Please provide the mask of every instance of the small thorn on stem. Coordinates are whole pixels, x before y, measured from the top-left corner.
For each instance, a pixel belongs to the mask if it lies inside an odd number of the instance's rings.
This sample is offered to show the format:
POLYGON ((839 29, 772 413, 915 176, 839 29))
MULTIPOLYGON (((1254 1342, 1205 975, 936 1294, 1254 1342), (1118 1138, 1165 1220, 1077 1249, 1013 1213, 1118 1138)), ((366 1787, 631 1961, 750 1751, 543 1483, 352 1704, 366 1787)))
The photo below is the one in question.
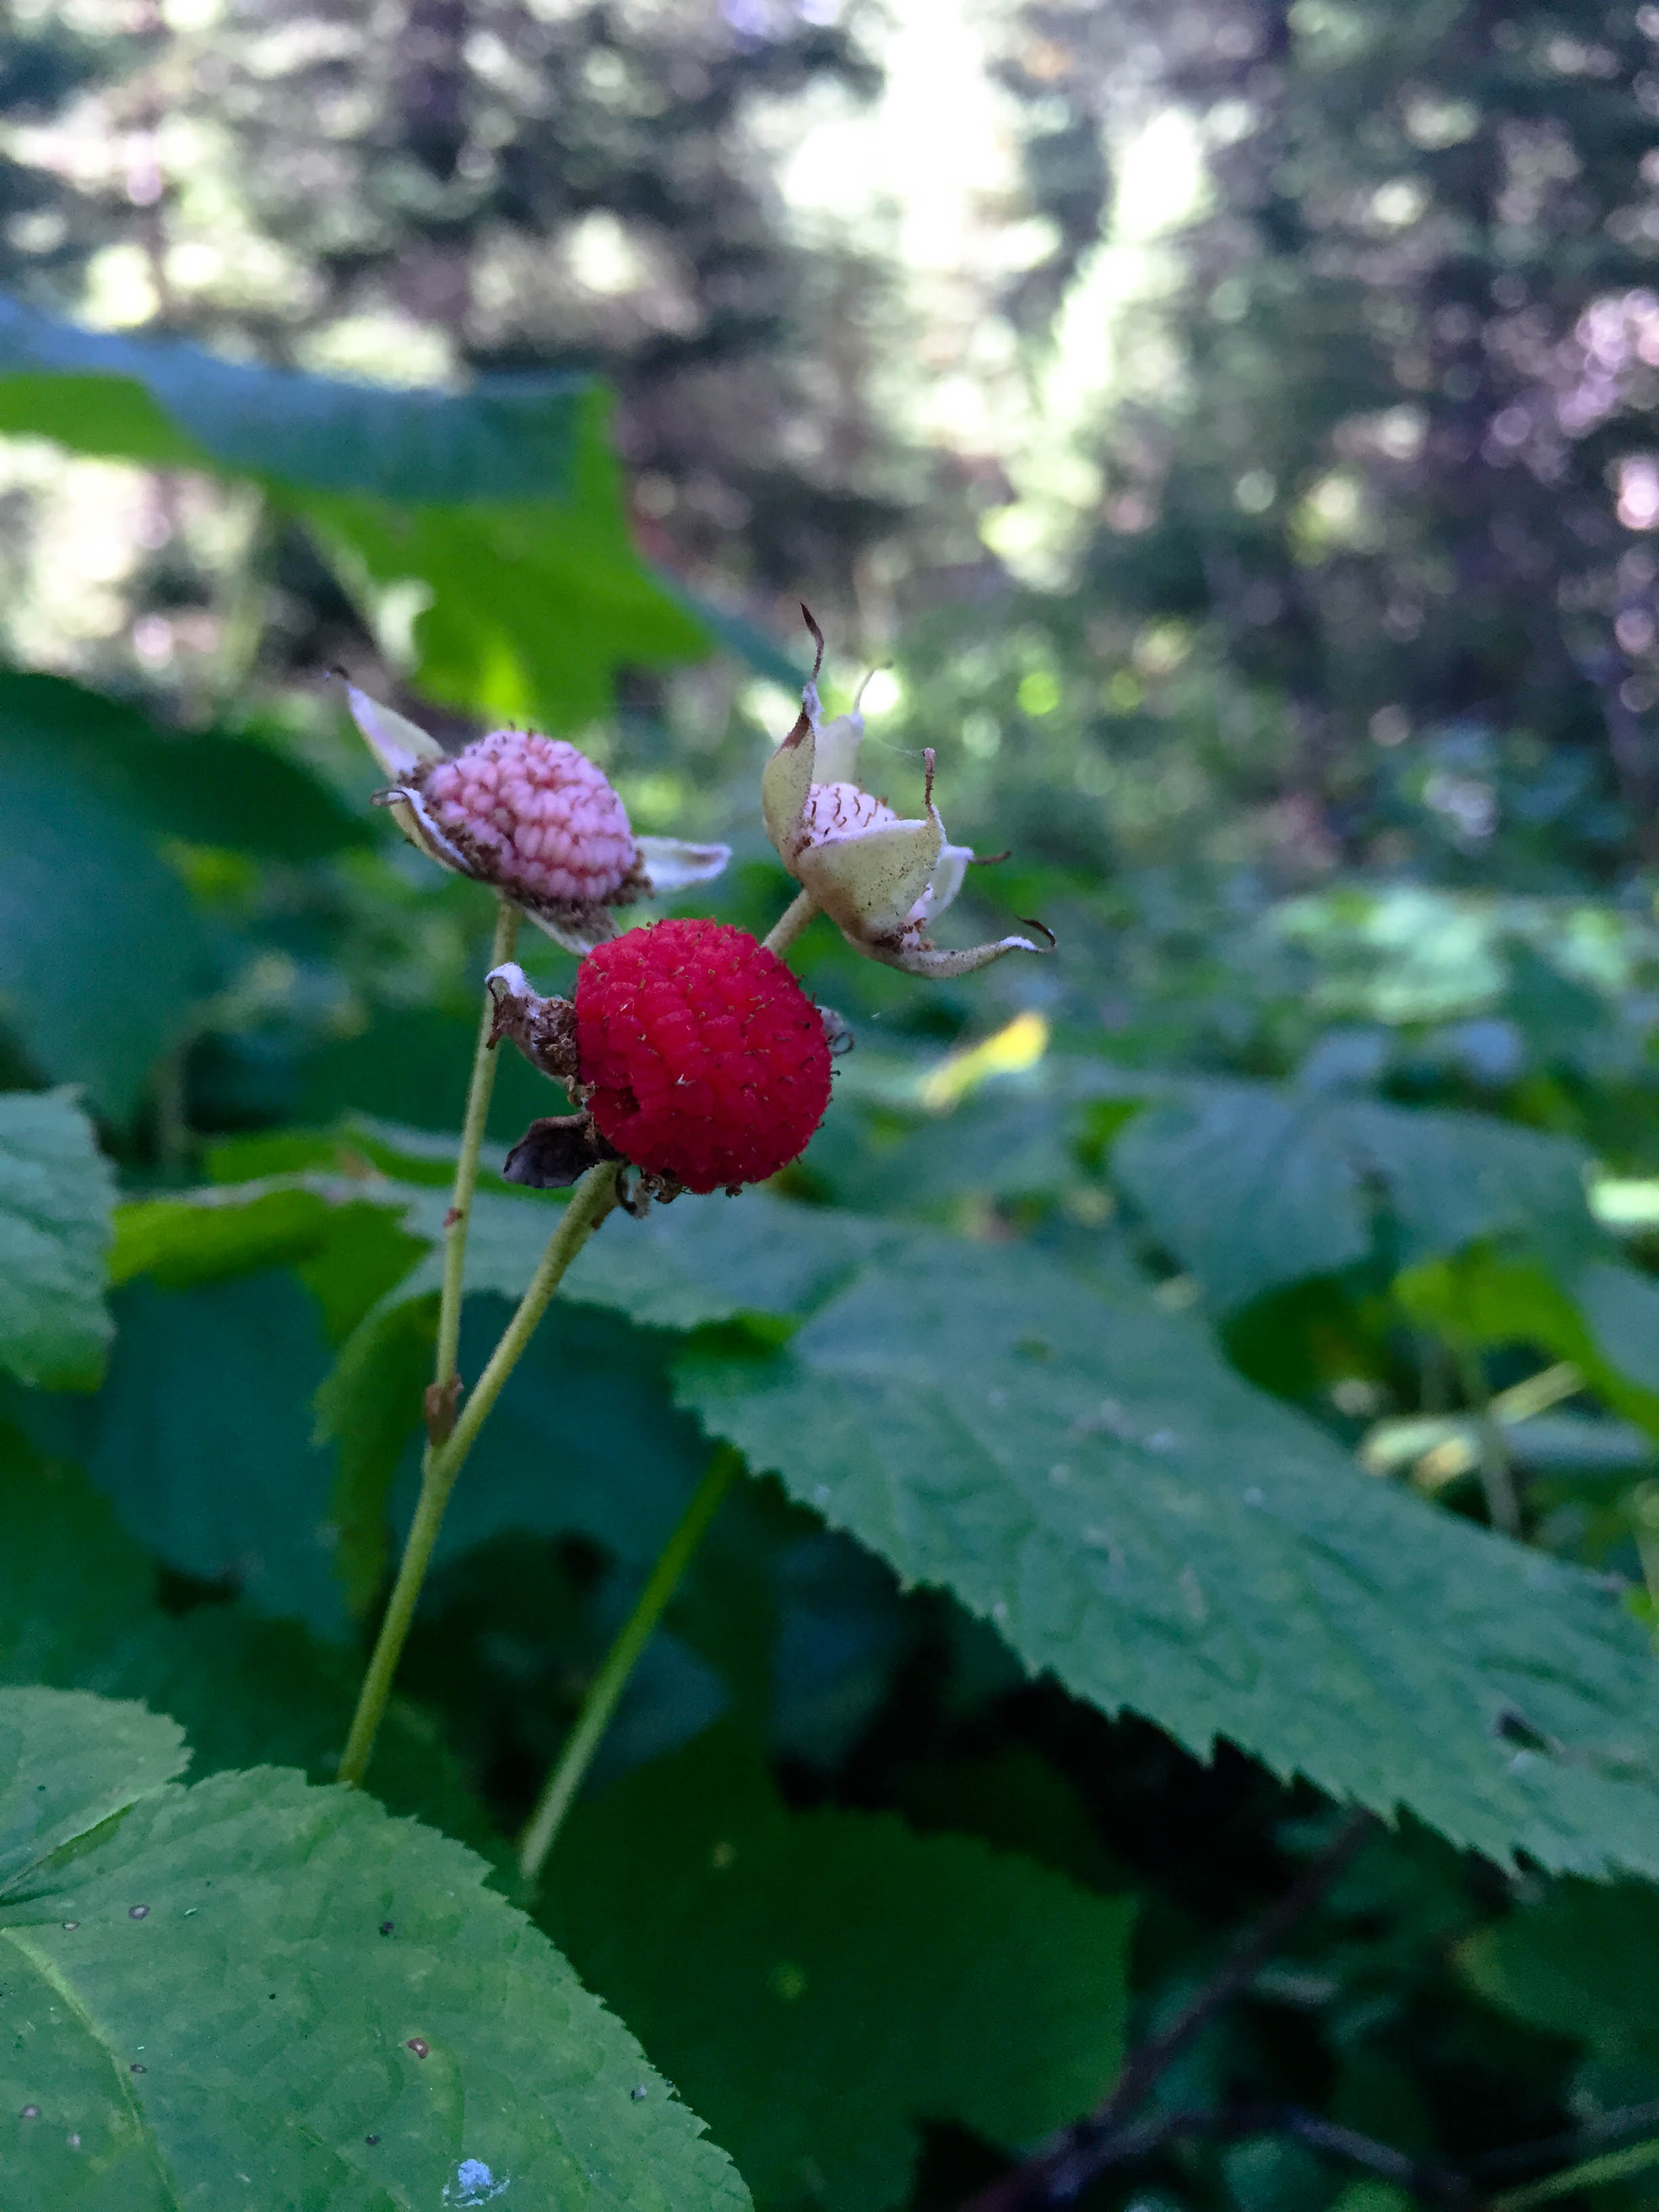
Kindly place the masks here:
POLYGON ((447 1210, 443 1221, 443 1227, 446 1231, 453 1227, 463 1218, 462 1209, 453 1205, 447 1210))
POLYGON ((925 804, 930 810, 933 805, 933 793, 936 764, 936 756, 934 748, 926 748, 923 755, 925 768, 925 804))
POLYGON ((973 866, 988 866, 1001 864, 1011 858, 1012 848, 1006 848, 996 854, 970 854, 967 865, 973 866))
POLYGON ((1051 949, 1057 946, 1057 939, 1054 933, 1045 923, 1035 918, 1016 916, 1025 927, 1036 930, 1047 939, 1051 949))
POLYGON ((424 1422, 430 1443, 435 1448, 444 1444, 454 1429, 461 1388, 459 1376, 452 1376, 446 1382, 428 1384, 423 1395, 424 1422))

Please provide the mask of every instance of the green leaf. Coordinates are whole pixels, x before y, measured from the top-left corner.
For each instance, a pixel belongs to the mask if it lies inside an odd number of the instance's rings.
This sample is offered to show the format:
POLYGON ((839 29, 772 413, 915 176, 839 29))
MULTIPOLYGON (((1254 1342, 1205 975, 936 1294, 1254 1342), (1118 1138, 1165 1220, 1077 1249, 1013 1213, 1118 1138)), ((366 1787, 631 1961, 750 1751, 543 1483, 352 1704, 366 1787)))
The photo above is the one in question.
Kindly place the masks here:
POLYGON ((962 1836, 917 1836, 895 1817, 829 1810, 791 1816, 739 1747, 708 1738, 586 1802, 573 1816, 553 1865, 548 1922, 586 1979, 635 2023, 647 2048, 732 2149, 761 2204, 772 2209, 832 2203, 842 2212, 881 2212, 907 2197, 922 2121, 952 2121, 1004 2146, 1036 2139, 1099 2102, 1121 2063, 1129 1902, 1092 1896, 1059 1875, 962 1836))
POLYGON ((175 1289, 314 1256, 323 1249, 340 1208, 326 1194, 296 1178, 279 1188, 222 1193, 210 1189, 126 1202, 115 1211, 110 1264, 111 1283, 118 1285, 143 1274, 164 1286, 175 1289))
POLYGON ((151 833, 98 783, 69 775, 33 741, 14 744, 0 710, 0 1011, 35 1064, 51 1079, 83 1083, 103 1113, 120 1121, 131 1112, 155 1060, 185 1032, 192 1004, 208 980, 207 943, 193 903, 180 877, 157 855, 151 833))
POLYGON ((1128 1125, 1112 1154, 1115 1172, 1164 1244, 1200 1278, 1217 1310, 1226 1312, 1273 1288, 1343 1269, 1365 1256, 1371 1241, 1357 1168, 1322 1097, 1284 1097, 1256 1086, 1206 1086, 1186 1098, 1153 1105, 1128 1125))
POLYGON ((335 492, 368 493, 392 501, 456 504, 564 496, 569 483, 592 379, 567 374, 484 380, 466 394, 373 386, 228 361, 187 343, 92 331, 9 300, 0 305, 0 434, 45 436, 73 450, 155 465, 203 468, 335 492))
POLYGON ((177 1774, 186 1761, 181 1732, 175 1723, 131 1704, 88 1700, 66 1692, 38 1687, 0 1692, 0 1912, 22 1893, 32 1871, 177 1774))
POLYGON ((104 1297, 105 1253, 108 1243, 114 1181, 86 1119, 66 1092, 39 1094, 0 1094, 0 1364, 23 1383, 59 1389, 95 1388, 102 1372, 112 1330, 104 1297))
POLYGON ((484 2202, 507 2189, 525 2212, 611 2206, 645 2212, 739 2212, 747 2197, 732 2168, 645 2063, 638 2047, 524 1918, 482 1887, 485 1864, 459 1844, 387 1814, 361 1792, 309 1788, 298 1775, 270 1769, 155 1790, 153 1752, 120 1790, 112 1735, 127 1711, 78 1694, 0 1692, 0 1725, 19 1736, 0 1789, 0 1826, 20 1871, 0 1911, 0 2107, 13 2116, 5 2179, 30 2212, 64 2212, 98 2197, 128 2212, 234 2203, 270 2212, 303 2203, 321 2212, 484 2202), (43 1797, 55 1807, 74 1791, 83 1844, 68 1861, 50 1862, 63 1826, 33 1818, 43 1797), (99 1835, 86 1832, 123 1801, 131 1809, 99 1835))
POLYGON ((609 395, 585 374, 483 378, 465 394, 373 386, 222 360, 191 343, 88 331, 14 302, 0 303, 0 434, 44 435, 74 451, 260 479, 307 525, 334 560, 346 589, 372 605, 386 586, 416 582, 432 600, 415 623, 418 684, 430 694, 479 712, 575 726, 610 710, 616 669, 704 657, 709 631, 635 554, 606 429, 609 395))
MULTIPOLYGON (((853 1216, 795 1206, 750 1191, 740 1200, 684 1198, 651 1211, 643 1222, 611 1215, 574 1265, 561 1296, 623 1312, 641 1325, 680 1330, 748 1316, 790 1316, 811 1310, 866 1259, 881 1242, 881 1230, 853 1216)), ((485 1192, 476 1203, 468 1249, 468 1289, 516 1299, 521 1295, 558 1219, 558 1206, 542 1198, 485 1192)), ((447 1193, 422 1190, 408 1196, 404 1225, 435 1248, 440 1241, 447 1193)), ((399 1296, 419 1296, 439 1285, 442 1264, 435 1249, 400 1289, 399 1296)))
POLYGON ((352 1337, 316 1393, 317 1440, 337 1444, 337 1469, 331 1514, 337 1536, 337 1564, 349 1607, 358 1615, 367 1611, 380 1591, 389 1559, 388 1499, 404 1449, 422 1424, 425 1388, 432 1380, 438 1312, 436 1295, 398 1302, 372 1328, 362 1328, 352 1337))
POLYGON ((691 1348, 678 1366, 679 1395, 708 1429, 888 1559, 903 1580, 941 1584, 999 1629, 1033 1672, 1046 1670, 1108 1712, 1133 1707, 1201 1755, 1224 1735, 1273 1768, 1390 1815, 1402 1805, 1462 1845, 1583 1873, 1659 1869, 1659 1778, 1652 1750, 1659 1696, 1650 1651, 1634 1621, 1591 1577, 1495 1538, 1361 1474, 1322 1432, 1241 1381, 1194 1325, 1132 1293, 1108 1300, 1028 1249, 961 1244, 918 1233, 888 1243, 880 1258, 771 1354, 713 1345, 691 1348))
POLYGON ((307 497, 297 509, 333 554, 346 583, 365 579, 378 590, 413 580, 425 586, 429 602, 414 623, 417 684, 428 695, 501 720, 532 719, 573 728, 610 711, 617 669, 703 658, 710 646, 708 634, 641 564, 629 538, 617 464, 607 439, 608 396, 591 386, 577 404, 570 485, 555 500, 518 493, 516 504, 421 505, 410 511, 366 499, 307 497))
POLYGON ((1592 1260, 1564 1283, 1532 1259, 1478 1246, 1454 1259, 1425 1262, 1401 1274, 1394 1289, 1404 1311, 1461 1347, 1487 1348, 1528 1345, 1549 1356, 1574 1364, 1604 1402, 1653 1435, 1659 1435, 1659 1379, 1651 1336, 1659 1295, 1650 1279, 1621 1263, 1592 1260))
POLYGON ((1659 2071, 1659 1893, 1632 1884, 1601 1887, 1569 1881, 1553 1886, 1545 1896, 1465 1939, 1455 1952, 1462 1978, 1487 2001, 1536 2028, 1588 2044, 1599 2053, 1659 2071))
POLYGON ((94 787, 106 802, 156 834, 295 862, 313 860, 369 839, 369 825, 299 763, 255 738, 211 732, 165 732, 136 709, 55 676, 0 668, 0 757, 71 784, 94 787))
MULTIPOLYGON (((362 1666, 355 1652, 318 1643, 296 1623, 261 1620, 240 1604, 203 1604, 181 1615, 159 1607, 153 1562, 118 1526, 109 1505, 77 1468, 44 1459, 0 1427, 0 1680, 82 1689, 137 1700, 180 1720, 191 1740, 193 1774, 264 1763, 299 1765, 317 1780, 332 1780, 353 1708, 362 1666)), ((422 1713, 394 1699, 376 1749, 375 1793, 393 1810, 415 1814, 486 1850, 499 1847, 486 1818, 422 1713)))
POLYGON ((1317 1092, 1282 1093, 1261 1085, 1207 1083, 1150 1108, 1129 1125, 1114 1149, 1114 1170, 1160 1240, 1201 1279, 1217 1311, 1228 1312, 1274 1289, 1346 1267, 1367 1257, 1373 1243, 1371 1190, 1383 1200, 1392 1220, 1399 1264, 1411 1265, 1489 1237, 1524 1240, 1557 1261, 1579 1261, 1599 1241, 1586 1201, 1584 1154, 1569 1140, 1470 1115, 1401 1107, 1317 1092))
POLYGON ((332 1455, 313 1444, 309 1405, 331 1360, 315 1304, 289 1273, 271 1271, 194 1289, 167 1292, 143 1280, 129 1285, 116 1298, 118 1334, 106 1386, 93 1401, 21 1401, 16 1416, 40 1445, 82 1462, 128 1529, 179 1571, 236 1589, 262 1612, 301 1618, 326 1634, 345 1626, 328 1516, 335 1474, 332 1455))

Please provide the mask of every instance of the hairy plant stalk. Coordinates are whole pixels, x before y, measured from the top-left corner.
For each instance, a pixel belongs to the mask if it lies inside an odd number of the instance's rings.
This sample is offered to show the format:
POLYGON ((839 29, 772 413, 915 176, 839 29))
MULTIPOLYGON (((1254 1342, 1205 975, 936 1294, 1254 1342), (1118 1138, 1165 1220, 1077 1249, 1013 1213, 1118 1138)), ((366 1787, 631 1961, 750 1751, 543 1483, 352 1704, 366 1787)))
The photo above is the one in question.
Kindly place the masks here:
POLYGON ((763 941, 765 949, 781 956, 804 930, 820 908, 809 891, 801 890, 763 941))
POLYGON ((707 1472, 655 1564, 636 1603, 592 1681, 572 1731, 554 1767, 520 1843, 520 1869, 526 1885, 534 1888, 635 1667, 741 1465, 741 1456, 729 1446, 717 1446, 707 1472))
POLYGON ((607 1161, 588 1170, 576 1185, 527 1289, 450 1433, 426 1448, 416 1508, 338 1769, 338 1779, 355 1787, 362 1784, 389 1697, 451 1492, 480 1429, 522 1355, 568 1268, 593 1231, 618 1202, 618 1164, 607 1161))
MULTIPOLYGON (((439 1316, 432 1405, 441 1407, 456 1376, 466 1244, 483 1139, 498 1060, 490 1042, 495 1014, 494 1001, 486 988, 475 1048, 452 1197, 445 1226, 444 1265, 439 1316)), ((520 920, 519 909, 505 898, 500 899, 489 962, 490 971, 510 960, 515 949, 520 920)))

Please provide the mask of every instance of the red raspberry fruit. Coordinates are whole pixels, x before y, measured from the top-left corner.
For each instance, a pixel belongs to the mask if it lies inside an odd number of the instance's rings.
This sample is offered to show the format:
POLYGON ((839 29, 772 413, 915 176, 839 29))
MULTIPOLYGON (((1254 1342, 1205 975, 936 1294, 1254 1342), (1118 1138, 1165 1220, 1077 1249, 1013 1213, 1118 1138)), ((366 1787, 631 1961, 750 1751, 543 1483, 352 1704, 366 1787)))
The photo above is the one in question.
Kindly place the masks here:
POLYGON ((699 1194, 761 1181, 801 1153, 823 1118, 830 1094, 830 1054, 819 1012, 784 964, 744 931, 701 919, 662 921, 597 946, 580 963, 575 993, 577 1064, 594 1125, 626 1159, 699 1194))

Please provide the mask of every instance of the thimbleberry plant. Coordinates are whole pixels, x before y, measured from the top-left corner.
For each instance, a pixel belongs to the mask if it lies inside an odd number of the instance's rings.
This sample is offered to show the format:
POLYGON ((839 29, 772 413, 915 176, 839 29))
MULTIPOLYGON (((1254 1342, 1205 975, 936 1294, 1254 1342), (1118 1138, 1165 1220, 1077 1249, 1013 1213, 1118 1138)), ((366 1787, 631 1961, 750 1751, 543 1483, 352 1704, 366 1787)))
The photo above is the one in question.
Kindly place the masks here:
MULTIPOLYGON (((340 1765, 343 1781, 363 1781, 453 1488, 478 1433, 573 1260, 611 1212, 763 1182, 803 1153, 825 1114, 842 1024, 814 1006, 780 957, 820 906, 860 951, 921 975, 963 975, 1011 951, 1040 949, 1020 937, 953 954, 933 946, 928 925, 958 891, 972 853, 947 844, 933 799, 929 756, 926 817, 907 822, 850 781, 862 725, 856 713, 823 732, 817 685, 824 640, 808 614, 817 651, 799 719, 764 772, 763 800, 769 829, 802 890, 764 943, 716 921, 671 918, 616 933, 617 911, 643 896, 711 879, 726 863, 727 848, 635 838, 621 800, 599 769, 571 744, 523 731, 495 730, 447 758, 423 732, 353 689, 352 713, 380 764, 400 779, 381 795, 407 836, 433 859, 494 889, 500 913, 451 1204, 419 1501, 340 1765), (577 1115, 538 1120, 507 1156, 507 1178, 541 1188, 574 1187, 562 1217, 500 1343, 465 1398, 457 1362, 466 1242, 498 1043, 507 1036, 580 1103, 577 1115), (571 1000, 536 994, 510 956, 520 910, 581 957, 571 1000)), ((520 1854, 525 1877, 536 1880, 599 1737, 593 1717, 613 1704, 643 1630, 659 1613, 733 1470, 731 1455, 720 1454, 665 1557, 674 1571, 649 1585, 544 1792, 520 1854)))

